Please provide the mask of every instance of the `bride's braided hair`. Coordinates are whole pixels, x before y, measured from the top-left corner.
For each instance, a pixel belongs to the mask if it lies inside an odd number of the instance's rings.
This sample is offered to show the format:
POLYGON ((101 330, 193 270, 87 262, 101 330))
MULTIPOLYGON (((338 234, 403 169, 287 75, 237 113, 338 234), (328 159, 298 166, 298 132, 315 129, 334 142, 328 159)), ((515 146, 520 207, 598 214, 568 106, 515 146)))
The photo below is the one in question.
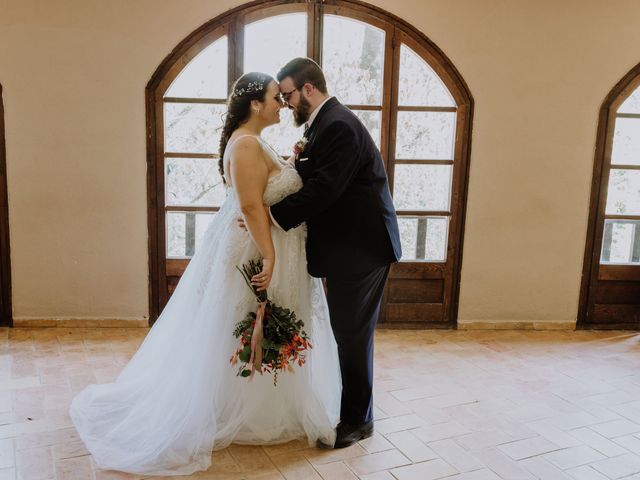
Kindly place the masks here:
POLYGON ((221 134, 219 148, 219 171, 224 183, 224 155, 228 141, 234 131, 249 119, 252 100, 264 101, 268 85, 274 80, 273 77, 263 73, 255 72, 249 72, 239 77, 233 85, 232 92, 228 98, 227 103, 227 110, 221 134))

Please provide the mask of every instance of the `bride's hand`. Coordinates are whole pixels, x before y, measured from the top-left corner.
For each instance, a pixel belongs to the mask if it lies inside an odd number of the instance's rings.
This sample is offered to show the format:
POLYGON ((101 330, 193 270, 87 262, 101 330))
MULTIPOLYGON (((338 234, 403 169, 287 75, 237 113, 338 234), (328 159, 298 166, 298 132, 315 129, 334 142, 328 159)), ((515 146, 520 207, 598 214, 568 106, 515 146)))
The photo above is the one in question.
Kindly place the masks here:
POLYGON ((252 285, 256 287, 257 291, 262 291, 267 289, 270 283, 272 277, 274 265, 274 259, 265 259, 261 262, 263 262, 263 266, 262 271, 258 274, 254 275, 251 280, 252 285))

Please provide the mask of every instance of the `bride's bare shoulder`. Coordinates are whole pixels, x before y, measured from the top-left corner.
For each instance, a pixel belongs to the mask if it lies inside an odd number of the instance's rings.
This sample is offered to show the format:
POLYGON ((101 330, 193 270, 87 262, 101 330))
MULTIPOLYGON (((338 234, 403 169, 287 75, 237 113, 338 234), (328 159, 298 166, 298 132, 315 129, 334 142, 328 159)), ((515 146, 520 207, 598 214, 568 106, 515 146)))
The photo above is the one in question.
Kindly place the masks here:
POLYGON ((236 137, 230 138, 227 148, 231 153, 243 151, 252 151, 257 152, 262 149, 259 139, 254 135, 247 134, 243 134, 236 137))
POLYGON ((249 170, 268 171, 263 156, 263 149, 257 137, 250 135, 245 135, 236 139, 231 146, 229 154, 229 162, 232 170, 237 172, 249 170))

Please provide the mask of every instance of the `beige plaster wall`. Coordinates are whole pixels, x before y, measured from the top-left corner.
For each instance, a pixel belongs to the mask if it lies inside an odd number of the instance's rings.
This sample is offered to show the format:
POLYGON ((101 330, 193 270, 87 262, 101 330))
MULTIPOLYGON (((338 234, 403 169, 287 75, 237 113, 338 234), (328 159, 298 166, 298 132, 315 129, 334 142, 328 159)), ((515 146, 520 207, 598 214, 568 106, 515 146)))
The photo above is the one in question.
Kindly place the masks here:
MULTIPOLYGON (((155 70, 172 48, 197 27, 242 1, 162 0, 0 0, 0 83, 4 86, 13 278, 14 317, 19 318, 144 318, 148 313, 148 278, 144 88, 155 70)), ((406 19, 433 40, 455 64, 468 84, 476 102, 459 315, 459 320, 572 320, 576 317, 598 109, 606 94, 620 78, 640 60, 639 3, 633 0, 377 0, 370 2, 406 19)))

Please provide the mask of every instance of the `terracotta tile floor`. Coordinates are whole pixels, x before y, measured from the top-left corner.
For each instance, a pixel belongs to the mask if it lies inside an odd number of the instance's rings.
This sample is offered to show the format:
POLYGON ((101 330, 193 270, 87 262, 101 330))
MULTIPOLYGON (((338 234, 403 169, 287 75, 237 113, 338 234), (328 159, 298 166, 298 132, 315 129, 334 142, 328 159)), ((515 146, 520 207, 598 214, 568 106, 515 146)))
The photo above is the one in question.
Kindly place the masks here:
MULTIPOLYGON (((272 447, 232 447, 215 453, 211 470, 185 478, 224 479, 427 480, 445 478, 455 480, 557 480, 640 479, 640 335, 628 332, 438 331, 379 331, 377 335, 376 368, 376 435, 345 450, 325 451, 310 448, 302 441, 272 447)), ((105 382, 115 377, 145 336, 146 329, 43 328, 39 329, 0 329, 0 479, 106 480, 144 478, 97 470, 70 423, 66 410, 73 395, 90 382, 105 382)))

